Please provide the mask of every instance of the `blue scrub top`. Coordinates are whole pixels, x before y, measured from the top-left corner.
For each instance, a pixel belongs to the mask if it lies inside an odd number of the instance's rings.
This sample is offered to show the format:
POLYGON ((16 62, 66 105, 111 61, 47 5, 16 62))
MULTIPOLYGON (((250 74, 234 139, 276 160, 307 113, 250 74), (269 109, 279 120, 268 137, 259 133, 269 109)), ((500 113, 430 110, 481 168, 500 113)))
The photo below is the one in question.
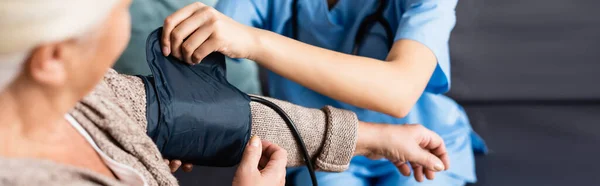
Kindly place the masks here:
MULTIPOLYGON (((327 97, 274 73, 269 74, 270 96, 307 107, 318 108, 328 105, 354 111, 361 121, 394 124, 419 123, 441 135, 448 143, 461 138, 466 138, 471 141, 468 148, 485 152, 485 146, 482 140, 473 132, 463 109, 451 99, 443 95, 450 89, 450 62, 448 40, 455 23, 455 8, 458 0, 396 0, 388 2, 383 16, 390 24, 395 34, 394 41, 402 39, 414 40, 423 44, 431 49, 437 58, 438 64, 423 94, 407 116, 403 118, 397 118, 381 113, 353 106, 327 97)), ((340 52, 351 53, 355 42, 354 38, 363 19, 376 11, 378 1, 341 0, 329 10, 326 0, 299 0, 298 9, 298 40, 316 46, 340 52)), ((247 25, 268 30, 291 37, 292 33, 291 18, 292 0, 220 0, 215 8, 237 21, 247 25)), ((358 55, 384 60, 387 56, 389 49, 386 45, 386 34, 381 24, 377 23, 369 32, 359 51, 358 55)), ((468 150, 470 156, 450 153, 453 166, 449 172, 470 182, 475 180, 474 161, 472 157, 472 150, 468 150)), ((364 158, 354 158, 352 164, 375 165, 380 164, 385 161, 375 161, 364 158)), ((387 168, 395 169, 392 165, 387 168)), ((389 86, 402 86, 390 84, 389 86)), ((364 72, 375 74, 376 72, 364 72)))

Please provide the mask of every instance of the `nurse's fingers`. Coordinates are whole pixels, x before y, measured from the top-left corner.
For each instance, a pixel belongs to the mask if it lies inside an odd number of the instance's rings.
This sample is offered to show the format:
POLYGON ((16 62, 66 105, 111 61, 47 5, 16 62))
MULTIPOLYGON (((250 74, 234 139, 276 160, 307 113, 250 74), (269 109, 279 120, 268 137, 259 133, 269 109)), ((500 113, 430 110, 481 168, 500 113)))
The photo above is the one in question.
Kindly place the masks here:
POLYGON ((171 160, 169 165, 171 172, 173 172, 177 171, 177 170, 182 164, 183 163, 179 160, 171 160))
POLYGON ((198 63, 208 55, 213 52, 218 51, 218 49, 220 46, 219 40, 210 38, 206 41, 196 49, 192 55, 192 61, 196 64, 198 63))
POLYGON ((183 169, 184 172, 191 172, 193 169, 193 165, 188 163, 187 163, 185 164, 184 164, 182 169, 183 169))
POLYGON ((423 167, 417 164, 411 163, 411 165, 413 169, 413 171, 414 177, 417 182, 422 182, 424 180, 423 173, 423 167))
POLYGON ((212 32, 213 28, 213 24, 204 24, 199 27, 187 40, 183 42, 182 47, 182 51, 181 51, 183 55, 182 60, 183 60, 189 64, 193 64, 201 62, 199 61, 193 61, 192 57, 195 51, 208 39, 212 32))
POLYGON ((275 180, 280 179, 285 179, 287 160, 287 151, 275 144, 269 142, 263 141, 263 156, 268 156, 269 160, 261 171, 262 176, 266 177, 270 177, 275 180))
POLYGON ((263 149, 261 140, 258 136, 254 136, 252 137, 251 137, 245 149, 241 160, 239 165, 238 166, 238 171, 240 170, 244 170, 247 172, 252 172, 257 170, 258 164, 261 158, 263 149))
POLYGON ((162 47, 162 51, 165 56, 169 55, 171 51, 170 46, 171 46, 170 41, 170 36, 173 29, 180 23, 192 15, 198 10, 207 6, 202 3, 198 2, 195 2, 177 11, 166 18, 164 22, 163 28, 163 32, 161 41, 163 46, 162 47))
MULTIPOLYGON (((265 167, 268 163, 271 157, 270 156, 272 153, 273 155, 273 149, 269 152, 265 152, 273 143, 270 142, 265 140, 262 140, 263 150, 263 154, 259 162, 259 163, 258 167, 260 171, 261 170, 265 168, 265 167)), ((274 147, 270 147, 272 148, 274 147)))
MULTIPOLYGON (((191 16, 184 20, 173 29, 170 35, 171 49, 172 55, 181 60, 185 60, 185 57, 181 55, 184 51, 184 47, 183 42, 189 40, 190 35, 195 32, 199 32, 197 29, 203 25, 210 24, 214 21, 214 17, 215 13, 209 13, 214 10, 212 7, 207 6, 198 10, 191 16)), ((188 48, 190 56, 196 48, 188 48)), ((206 29, 201 32, 208 32, 207 34, 212 33, 212 30, 206 30, 206 29)))

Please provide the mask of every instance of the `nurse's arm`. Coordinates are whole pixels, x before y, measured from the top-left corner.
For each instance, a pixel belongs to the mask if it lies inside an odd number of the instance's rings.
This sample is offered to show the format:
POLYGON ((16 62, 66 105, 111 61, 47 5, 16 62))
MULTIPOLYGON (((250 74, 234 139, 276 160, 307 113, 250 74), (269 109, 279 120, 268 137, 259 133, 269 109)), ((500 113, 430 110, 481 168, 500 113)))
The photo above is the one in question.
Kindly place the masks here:
POLYGON ((266 31, 258 33, 257 54, 250 57, 272 71, 320 93, 338 100, 360 107, 385 113, 397 117, 405 117, 422 94, 426 87, 436 93, 444 92, 449 83, 448 70, 448 42, 451 31, 455 24, 455 8, 458 0, 406 0, 393 3, 404 12, 397 18, 398 26, 394 37, 395 41, 385 60, 381 60, 345 54, 309 45, 266 31), (434 72, 439 67, 445 77, 435 76, 435 85, 427 87, 434 72))
MULTIPOLYGON (((400 39, 393 44, 385 63, 381 60, 345 54, 309 45, 268 31, 241 25, 210 7, 199 3, 195 3, 185 7, 166 18, 162 37, 163 53, 183 60, 191 64, 197 63, 211 52, 217 51, 233 58, 249 58, 274 72, 322 94, 353 105, 381 112, 398 117, 404 117, 410 110, 424 90, 436 66, 436 58, 431 50, 423 44, 412 40, 406 40, 400 39)), ((453 15, 453 6, 437 6, 431 11, 441 11, 452 15, 425 15, 430 26, 432 21, 453 15)), ((453 24, 441 24, 446 26, 442 28, 434 28, 442 32, 450 31, 453 24)), ((412 10, 414 14, 424 15, 423 11, 431 10, 412 10)), ((411 32, 422 34, 422 30, 411 28, 411 32)), ((442 39, 430 38, 442 42, 447 42, 442 39)))
POLYGON ((267 31, 243 25, 222 14, 210 7, 199 3, 190 4, 166 18, 161 41, 164 55, 170 55, 192 64, 200 62, 204 57, 213 52, 220 52, 232 58, 249 58, 280 75, 327 96, 357 106, 399 117, 406 116, 425 89, 438 63, 446 78, 440 82, 446 81, 446 87, 434 92, 444 92, 449 82, 448 73, 447 45, 450 33, 455 23, 455 7, 458 0, 413 0, 396 3, 406 11, 398 17, 399 25, 394 39, 398 40, 392 46, 385 63, 381 60, 345 54, 313 46, 267 31))
POLYGON ((405 117, 423 92, 437 64, 436 57, 428 47, 416 41, 402 39, 395 42, 385 61, 376 59, 346 54, 313 46, 267 31, 263 31, 259 33, 258 55, 253 55, 252 59, 268 69, 280 75, 322 94, 353 105, 385 113, 397 117, 405 117))

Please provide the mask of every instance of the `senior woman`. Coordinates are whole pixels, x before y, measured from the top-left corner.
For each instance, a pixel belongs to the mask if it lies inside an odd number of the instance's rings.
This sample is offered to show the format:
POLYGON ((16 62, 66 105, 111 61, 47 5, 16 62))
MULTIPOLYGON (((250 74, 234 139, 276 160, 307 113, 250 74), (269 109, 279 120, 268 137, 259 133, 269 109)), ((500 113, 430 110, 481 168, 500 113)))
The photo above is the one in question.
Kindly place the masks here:
MULTIPOLYGON (((132 0, 44 0, 10 1, 0 1, 0 78, 0 185, 177 185, 177 181, 172 175, 153 141, 146 134, 145 88, 140 78, 132 76, 121 75, 109 69, 124 49, 129 36, 130 22, 128 8, 132 0)), ((440 171, 448 168, 449 164, 444 145, 440 137, 418 125, 375 125, 358 121, 353 113, 328 107, 321 110, 304 108, 280 101, 273 100, 290 114, 305 140, 311 158, 316 160, 316 168, 322 171, 342 171, 347 168, 352 155, 367 155, 373 157, 385 157, 395 162, 402 173, 409 175, 407 162, 419 164, 434 171, 440 171)), ((271 142, 262 142, 263 155, 268 165, 257 166, 260 159, 261 143, 257 143, 257 138, 252 139, 236 175, 234 185, 283 185, 284 168, 273 162, 281 162, 287 152, 286 166, 297 166, 302 164, 301 156, 287 127, 274 111, 258 104, 251 104, 252 116, 252 134, 271 142), (257 167, 264 167, 260 172, 257 167)))

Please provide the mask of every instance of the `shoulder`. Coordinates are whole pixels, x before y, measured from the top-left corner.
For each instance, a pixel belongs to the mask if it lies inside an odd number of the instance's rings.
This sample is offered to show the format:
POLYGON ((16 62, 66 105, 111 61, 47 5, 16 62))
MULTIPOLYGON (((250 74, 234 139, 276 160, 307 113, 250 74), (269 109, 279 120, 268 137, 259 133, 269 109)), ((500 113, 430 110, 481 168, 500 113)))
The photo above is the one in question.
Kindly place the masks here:
POLYGON ((104 110, 108 112, 115 112, 124 113, 123 117, 128 117, 128 119, 132 119, 138 123, 142 124, 145 129, 146 121, 146 97, 145 86, 142 80, 135 76, 120 74, 113 69, 109 69, 102 79, 91 93, 82 100, 90 107, 95 110, 104 110), (104 108, 110 108, 108 110, 104 108))
POLYGON ((80 120, 86 120, 92 123, 101 123, 109 117, 114 120, 123 122, 126 121, 132 121, 137 124, 133 126, 145 131, 146 123, 145 109, 146 104, 145 89, 143 82, 138 78, 134 76, 122 75, 111 69, 105 74, 103 79, 98 83, 94 89, 79 102, 71 113, 79 122, 83 122, 80 120))
MULTIPOLYGON (((135 85, 130 81, 136 81, 134 76, 128 76, 119 74, 112 70, 109 70, 102 81, 97 85, 95 89, 80 101, 70 113, 86 130, 98 145, 101 150, 107 153, 107 155, 119 162, 132 167, 143 174, 144 178, 151 183, 160 182, 166 185, 171 185, 177 181, 170 173, 168 168, 163 161, 161 155, 156 146, 146 133, 145 118, 145 107, 139 106, 134 106, 131 101, 127 101, 128 97, 136 97, 134 94, 126 96, 123 94, 132 93, 130 90, 135 85), (141 109, 143 122, 138 121, 133 115, 135 107, 141 109)), ((145 95, 142 102, 145 104, 145 95)))

